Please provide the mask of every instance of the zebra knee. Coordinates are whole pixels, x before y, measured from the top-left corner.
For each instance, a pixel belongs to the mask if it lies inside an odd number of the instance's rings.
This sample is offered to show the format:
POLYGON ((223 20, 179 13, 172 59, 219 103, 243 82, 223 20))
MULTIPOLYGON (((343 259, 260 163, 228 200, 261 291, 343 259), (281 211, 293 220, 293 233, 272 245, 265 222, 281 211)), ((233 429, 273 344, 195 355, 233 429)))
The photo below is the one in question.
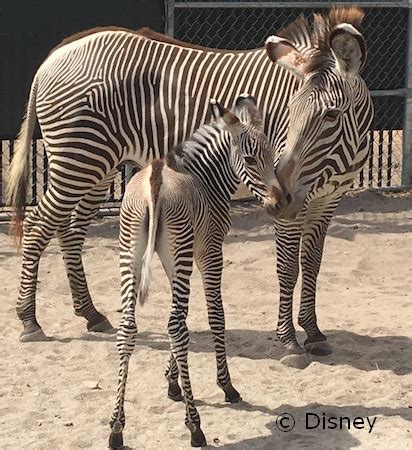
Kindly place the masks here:
POLYGON ((178 339, 180 345, 185 343, 189 341, 188 332, 186 321, 187 314, 184 310, 179 308, 180 309, 173 309, 171 312, 169 317, 168 328, 169 337, 174 341, 178 339))
POLYGON ((119 355, 122 356, 126 355, 130 356, 132 352, 136 342, 138 332, 136 323, 133 319, 128 321, 122 321, 119 326, 117 333, 117 339, 116 344, 119 355))

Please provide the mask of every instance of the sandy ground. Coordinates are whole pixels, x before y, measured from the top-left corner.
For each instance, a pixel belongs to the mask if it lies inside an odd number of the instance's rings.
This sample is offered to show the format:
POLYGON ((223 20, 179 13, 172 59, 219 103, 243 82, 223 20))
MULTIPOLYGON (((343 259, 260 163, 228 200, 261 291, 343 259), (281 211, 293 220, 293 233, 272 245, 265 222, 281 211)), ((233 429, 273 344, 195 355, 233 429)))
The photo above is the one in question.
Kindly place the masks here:
MULTIPOLYGON (((288 368, 278 362, 284 353, 274 338, 278 303, 278 285, 275 273, 273 229, 268 218, 254 204, 237 204, 234 208, 234 226, 225 245, 225 267, 223 293, 227 320, 227 346, 233 383, 245 400, 237 405, 227 405, 216 383, 214 353, 199 276, 194 273, 188 325, 191 330, 190 365, 193 388, 207 439, 211 446, 227 449, 343 449, 355 447, 373 449, 412 448, 412 330, 412 244, 412 194, 379 194, 370 192, 345 198, 329 231, 318 287, 317 309, 320 327, 327 335, 334 351, 331 356, 316 359, 304 370, 288 368), (308 412, 322 417, 377 418, 372 431, 347 426, 345 421, 342 429, 305 428, 305 417, 308 412), (282 412, 294 415, 296 427, 287 433, 277 430, 276 419, 282 412)), ((49 342, 19 344, 18 338, 21 328, 14 311, 20 272, 20 257, 14 253, 6 224, 0 226, 0 317, 2 325, 0 334, 0 449, 106 449, 109 432, 108 422, 113 407, 118 365, 114 335, 89 334, 85 330, 85 321, 73 315, 68 285, 57 242, 53 241, 42 258, 38 295, 38 318, 46 333, 55 339, 49 342)), ((164 371, 168 356, 166 328, 169 306, 169 288, 157 256, 153 264, 151 294, 147 305, 137 313, 140 336, 130 367, 126 412, 125 444, 134 449, 189 449, 189 434, 184 425, 184 405, 167 400, 164 371)), ((117 325, 119 318, 119 285, 116 218, 95 221, 86 244, 84 258, 91 292, 97 306, 117 325)), ((299 339, 305 338, 299 330, 299 339)))

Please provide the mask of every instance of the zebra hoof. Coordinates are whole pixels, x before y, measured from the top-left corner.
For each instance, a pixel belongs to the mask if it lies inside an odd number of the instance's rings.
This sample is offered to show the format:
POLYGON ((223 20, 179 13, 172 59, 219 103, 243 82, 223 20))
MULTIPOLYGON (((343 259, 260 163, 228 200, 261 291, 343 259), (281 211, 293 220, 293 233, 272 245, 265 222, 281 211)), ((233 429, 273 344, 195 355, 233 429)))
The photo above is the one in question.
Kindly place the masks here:
POLYGON ((294 340, 287 343, 288 344, 283 344, 286 351, 288 355, 300 355, 305 353, 305 350, 297 343, 298 342, 294 340))
POLYGON ((332 350, 328 343, 325 341, 321 342, 305 343, 304 345, 306 352, 312 355, 317 356, 327 356, 331 354, 332 350))
POLYGON ((239 393, 233 386, 230 382, 225 386, 223 386, 218 383, 218 386, 224 391, 225 397, 225 401, 231 403, 239 403, 242 399, 239 393))
POLYGON ((20 342, 33 342, 48 341, 52 339, 48 337, 44 334, 44 333, 40 326, 33 324, 26 327, 25 327, 20 336, 20 342))
POLYGON ((207 444, 207 442, 204 434, 200 428, 201 427, 196 427, 196 429, 192 432, 191 433, 191 446, 194 447, 205 447, 207 444))
POLYGON ((299 369, 304 369, 309 366, 310 362, 311 364, 311 359, 309 358, 307 354, 303 353, 304 354, 291 354, 287 355, 280 359, 280 363, 288 367, 299 369))
POLYGON ((182 401, 183 399, 182 392, 181 394, 181 389, 177 381, 173 381, 169 384, 168 391, 168 397, 172 400, 178 402, 182 401))
POLYGON ((116 433, 112 432, 110 435, 109 440, 109 448, 112 449, 123 449, 123 436, 122 432, 116 433))
POLYGON ((91 332, 97 332, 108 333, 112 334, 116 332, 116 329, 115 329, 107 318, 104 318, 103 320, 98 323, 92 325, 89 321, 87 327, 88 331, 91 332))

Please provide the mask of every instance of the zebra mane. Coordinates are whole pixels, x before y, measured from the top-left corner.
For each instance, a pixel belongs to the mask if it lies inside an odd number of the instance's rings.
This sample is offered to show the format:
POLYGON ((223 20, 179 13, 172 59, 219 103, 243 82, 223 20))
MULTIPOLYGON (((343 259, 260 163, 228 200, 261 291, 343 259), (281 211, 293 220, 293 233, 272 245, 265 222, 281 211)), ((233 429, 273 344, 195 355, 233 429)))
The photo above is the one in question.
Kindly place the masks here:
MULTIPOLYGON (((202 153, 208 160, 211 156, 217 157, 219 153, 215 150, 220 146, 213 145, 222 131, 216 122, 212 121, 199 127, 187 140, 174 146, 172 150, 167 153, 166 158, 168 166, 177 171, 185 171, 190 166, 191 162, 196 160, 202 153)), ((217 143, 221 144, 226 139, 223 139, 217 143)))
POLYGON ((351 7, 332 7, 327 17, 320 14, 313 14, 313 20, 310 21, 302 15, 295 21, 279 32, 278 36, 282 37, 290 41, 308 60, 305 69, 305 73, 319 72, 330 66, 333 60, 330 44, 330 35, 333 29, 338 25, 344 23, 350 24, 356 28, 360 26, 364 16, 364 12, 358 7, 353 6, 351 7))

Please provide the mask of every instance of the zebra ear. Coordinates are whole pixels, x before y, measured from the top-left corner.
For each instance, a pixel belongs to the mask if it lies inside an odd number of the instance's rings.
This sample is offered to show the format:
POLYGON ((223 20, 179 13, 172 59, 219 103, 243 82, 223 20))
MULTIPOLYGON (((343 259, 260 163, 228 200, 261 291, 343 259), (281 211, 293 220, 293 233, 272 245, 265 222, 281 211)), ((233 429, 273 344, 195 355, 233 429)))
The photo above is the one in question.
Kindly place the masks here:
POLYGON ((246 110, 248 118, 255 127, 263 128, 263 120, 262 115, 257 105, 256 99, 252 95, 248 94, 242 94, 235 100, 235 114, 243 120, 243 116, 242 112, 246 110))
POLYGON ((270 36, 265 43, 268 56, 271 61, 287 69, 297 77, 302 80, 305 74, 304 67, 308 61, 295 47, 291 42, 286 39, 276 36, 270 36))
POLYGON ((243 130, 243 126, 238 118, 234 113, 223 107, 220 103, 213 99, 212 98, 210 102, 211 106, 212 114, 218 126, 222 129, 228 131, 234 135, 239 134, 243 130))
POLYGON ((335 55, 337 62, 337 67, 343 78, 350 78, 358 74, 366 62, 367 50, 366 42, 363 36, 353 25, 346 23, 341 23, 332 30, 329 37, 329 44, 335 55))

